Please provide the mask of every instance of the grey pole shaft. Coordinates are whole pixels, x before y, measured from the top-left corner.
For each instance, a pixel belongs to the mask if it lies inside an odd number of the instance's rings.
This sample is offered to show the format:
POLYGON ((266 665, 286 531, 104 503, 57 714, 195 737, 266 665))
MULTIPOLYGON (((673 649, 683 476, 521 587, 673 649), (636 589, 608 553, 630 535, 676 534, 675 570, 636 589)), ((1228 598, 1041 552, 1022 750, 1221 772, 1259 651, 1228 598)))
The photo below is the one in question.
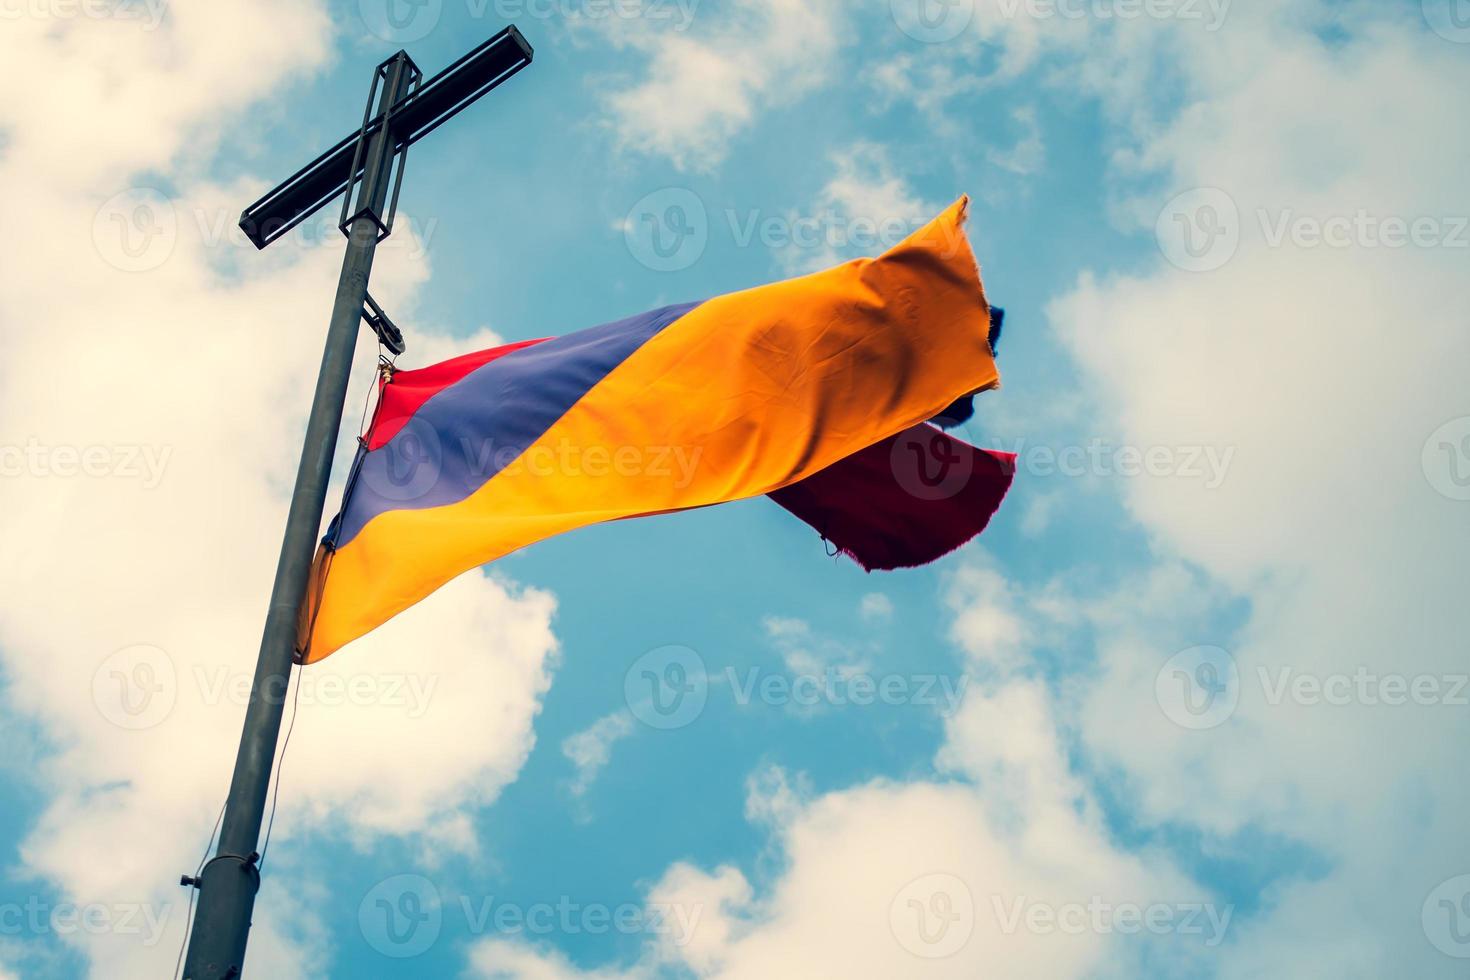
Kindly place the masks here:
MULTIPOLYGON (((216 853, 201 874, 197 907, 183 976, 197 980, 221 980, 241 975, 259 875, 255 857, 292 665, 300 604, 305 594, 323 511, 358 331, 379 232, 372 219, 359 218, 352 223, 308 423, 250 697, 216 853)), ((357 206, 382 214, 388 190, 393 148, 390 135, 381 126, 368 145, 357 206)), ((409 80, 406 56, 390 63, 378 103, 379 115, 406 93, 409 80)))

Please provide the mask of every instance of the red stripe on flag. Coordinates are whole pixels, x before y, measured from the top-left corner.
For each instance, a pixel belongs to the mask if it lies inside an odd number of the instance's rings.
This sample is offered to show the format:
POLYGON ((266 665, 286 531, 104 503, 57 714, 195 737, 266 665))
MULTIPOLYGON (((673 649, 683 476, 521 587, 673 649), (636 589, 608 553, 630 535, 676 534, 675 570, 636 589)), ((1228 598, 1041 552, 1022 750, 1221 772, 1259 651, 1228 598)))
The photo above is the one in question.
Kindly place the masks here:
POLYGON ((868 571, 913 567, 931 562, 962 546, 984 530, 1011 487, 1016 455, 976 448, 928 424, 921 424, 846 458, 800 482, 770 493, 773 500, 818 531, 824 538, 868 571))
POLYGON ((381 398, 367 441, 367 449, 374 450, 387 443, 429 399, 444 389, 456 384, 478 368, 510 353, 540 343, 549 338, 541 338, 471 353, 421 369, 394 372, 392 381, 381 388, 381 398))

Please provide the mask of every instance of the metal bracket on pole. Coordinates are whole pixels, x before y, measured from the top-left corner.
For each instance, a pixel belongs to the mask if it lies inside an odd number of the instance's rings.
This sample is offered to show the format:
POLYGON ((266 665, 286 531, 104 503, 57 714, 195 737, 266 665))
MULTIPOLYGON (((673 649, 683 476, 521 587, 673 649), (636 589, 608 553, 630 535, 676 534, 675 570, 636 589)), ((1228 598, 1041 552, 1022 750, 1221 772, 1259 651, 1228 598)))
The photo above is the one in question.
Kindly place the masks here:
POLYGON ((401 355, 406 349, 406 343, 400 330, 388 317, 369 293, 365 295, 365 306, 362 312, 362 318, 374 331, 383 345, 395 356, 401 355))

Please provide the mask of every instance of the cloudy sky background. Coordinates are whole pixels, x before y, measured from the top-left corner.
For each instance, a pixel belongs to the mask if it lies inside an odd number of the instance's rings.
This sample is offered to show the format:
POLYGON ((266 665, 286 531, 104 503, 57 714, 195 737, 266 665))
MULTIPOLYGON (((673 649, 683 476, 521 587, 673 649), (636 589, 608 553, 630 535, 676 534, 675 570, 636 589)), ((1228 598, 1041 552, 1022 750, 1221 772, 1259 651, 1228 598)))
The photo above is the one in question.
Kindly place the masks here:
MULTIPOLYGON (((871 576, 827 558, 814 535, 766 501, 582 531, 469 575, 305 676, 249 951, 251 974, 584 978, 831 976, 1454 976, 1470 956, 1465 561, 1470 549, 1469 125, 1470 11, 1461 0, 1231 4, 1221 0, 887 0, 293 2, 0 0, 0 57, 18 82, 0 92, 0 541, 0 734, 6 742, 0 798, 0 976, 157 977, 172 968, 184 931, 186 891, 226 788, 342 244, 322 219, 259 254, 234 228, 240 208, 344 134, 357 118, 373 64, 403 45, 429 74, 513 20, 537 48, 535 65, 412 153, 396 233, 380 249, 372 290, 408 334, 411 366, 504 340, 551 335, 878 251, 963 192, 975 197, 971 232, 992 296, 1009 310, 1001 391, 983 397, 970 440, 1021 454, 1016 490, 983 541, 925 570, 871 576), (685 670, 683 700, 659 685, 685 670)), ((354 434, 375 351, 362 343, 344 433, 354 434)))

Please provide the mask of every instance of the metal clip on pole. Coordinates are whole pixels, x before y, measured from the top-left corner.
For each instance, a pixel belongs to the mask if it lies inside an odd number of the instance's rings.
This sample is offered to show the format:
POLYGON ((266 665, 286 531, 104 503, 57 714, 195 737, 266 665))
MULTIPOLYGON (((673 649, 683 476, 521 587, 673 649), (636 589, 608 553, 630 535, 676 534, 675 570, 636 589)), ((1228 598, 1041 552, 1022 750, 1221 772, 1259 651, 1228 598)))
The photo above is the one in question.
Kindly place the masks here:
POLYGON ((395 356, 401 355, 406 350, 406 343, 400 330, 388 317, 370 294, 365 294, 365 306, 362 312, 362 318, 374 331, 383 345, 395 356))

